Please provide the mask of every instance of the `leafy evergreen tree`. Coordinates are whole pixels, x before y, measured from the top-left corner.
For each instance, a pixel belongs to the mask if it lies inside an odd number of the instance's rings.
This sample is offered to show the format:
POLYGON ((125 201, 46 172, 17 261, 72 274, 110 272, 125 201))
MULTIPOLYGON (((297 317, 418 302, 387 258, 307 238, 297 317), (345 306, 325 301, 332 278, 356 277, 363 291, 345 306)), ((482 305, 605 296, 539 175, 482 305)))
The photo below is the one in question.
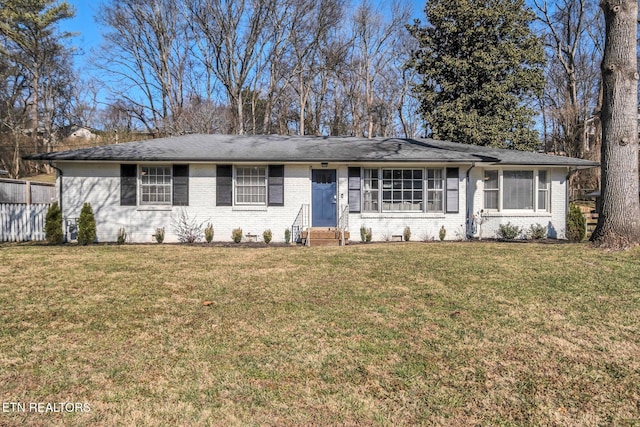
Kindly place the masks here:
POLYGON ((418 20, 408 29, 420 44, 409 66, 420 74, 424 80, 415 88, 421 103, 421 111, 430 137, 485 146, 531 150, 538 144, 538 133, 532 129, 534 112, 526 103, 540 94, 544 85, 543 69, 544 57, 542 40, 532 34, 530 25, 535 16, 522 0, 462 0, 453 2, 445 0, 429 0, 424 10, 429 24, 423 27, 418 20))
POLYGON ((78 220, 78 244, 83 245, 91 244, 95 241, 96 237, 96 226, 94 214, 91 205, 88 203, 84 203, 78 220))
POLYGON ((45 221, 45 237, 47 241, 51 244, 61 244, 64 237, 62 223, 63 223, 62 212, 59 205, 57 201, 51 204, 48 209, 46 214, 45 221))

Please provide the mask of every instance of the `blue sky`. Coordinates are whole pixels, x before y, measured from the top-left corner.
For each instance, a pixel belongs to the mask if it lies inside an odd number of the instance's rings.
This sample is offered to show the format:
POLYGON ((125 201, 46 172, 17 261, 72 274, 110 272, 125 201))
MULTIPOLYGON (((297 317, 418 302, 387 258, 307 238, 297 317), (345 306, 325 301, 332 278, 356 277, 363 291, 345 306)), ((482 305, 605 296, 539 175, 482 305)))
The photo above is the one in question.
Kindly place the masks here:
POLYGON ((99 7, 100 2, 93 2, 85 0, 66 0, 76 9, 76 14, 74 18, 63 21, 60 27, 66 31, 70 31, 78 34, 73 40, 73 45, 78 47, 85 56, 92 47, 97 47, 100 42, 100 32, 98 27, 95 22, 94 17, 99 7))
MULTIPOLYGON (((100 43, 100 29, 94 19, 101 3, 108 3, 109 0, 98 1, 82 0, 66 0, 76 9, 76 15, 73 19, 65 20, 61 25, 62 30, 78 33, 78 35, 73 39, 72 44, 80 49, 81 55, 76 57, 76 67, 82 67, 85 59, 92 48, 97 48, 100 43)), ((427 0, 408 0, 413 9, 413 16, 424 21, 424 14, 423 10, 427 0)), ((381 4, 390 3, 383 0, 375 0, 381 4)))

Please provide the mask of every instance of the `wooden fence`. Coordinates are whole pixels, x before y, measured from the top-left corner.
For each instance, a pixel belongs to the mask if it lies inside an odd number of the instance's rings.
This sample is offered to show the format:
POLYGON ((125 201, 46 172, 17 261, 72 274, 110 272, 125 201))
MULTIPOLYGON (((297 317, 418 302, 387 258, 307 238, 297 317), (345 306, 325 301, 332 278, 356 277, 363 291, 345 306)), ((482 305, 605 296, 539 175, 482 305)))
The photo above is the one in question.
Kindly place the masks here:
POLYGON ((593 203, 577 204, 585 218, 586 224, 586 238, 589 238, 595 229, 597 224, 599 215, 593 203))
POLYGON ((18 180, 0 179, 0 242, 7 242, 41 240, 45 239, 44 227, 47 210, 50 204, 55 198, 55 185, 47 183, 38 183, 18 180))

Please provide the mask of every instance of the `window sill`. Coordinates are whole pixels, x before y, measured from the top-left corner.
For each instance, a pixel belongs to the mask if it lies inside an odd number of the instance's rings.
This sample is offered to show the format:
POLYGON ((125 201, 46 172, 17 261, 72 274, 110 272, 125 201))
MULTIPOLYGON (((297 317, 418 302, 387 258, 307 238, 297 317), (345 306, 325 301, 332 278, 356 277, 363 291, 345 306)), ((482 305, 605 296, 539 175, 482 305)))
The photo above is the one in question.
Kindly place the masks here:
POLYGON ((504 210, 502 211, 485 211, 481 216, 488 217, 552 217, 552 213, 547 211, 543 211, 521 210, 504 210))
POLYGON ((232 211, 254 211, 263 212, 267 211, 267 206, 265 205, 237 205, 232 207, 232 211))
POLYGON ((171 205, 141 205, 136 208, 137 211, 172 211, 173 206, 171 205))
MULTIPOLYGON (((360 213, 361 219, 369 219, 392 218, 409 218, 416 219, 414 218, 437 219, 442 219, 447 216, 443 213, 435 213, 413 212, 390 212, 374 213, 369 212, 365 213, 360 213)), ((351 213, 351 215, 359 215, 356 213, 351 213)))

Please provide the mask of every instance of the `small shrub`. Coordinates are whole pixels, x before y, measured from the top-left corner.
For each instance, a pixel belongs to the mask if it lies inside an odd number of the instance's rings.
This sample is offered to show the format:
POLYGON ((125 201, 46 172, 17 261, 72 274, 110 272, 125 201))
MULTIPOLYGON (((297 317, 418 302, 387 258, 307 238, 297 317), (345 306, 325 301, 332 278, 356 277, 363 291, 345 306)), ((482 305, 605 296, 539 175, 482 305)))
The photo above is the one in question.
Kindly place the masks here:
POLYGON ((272 231, 269 229, 268 229, 263 232, 263 239, 266 244, 268 244, 271 242, 272 238, 272 231))
POLYGON ((586 233, 586 220, 579 207, 575 204, 571 203, 569 207, 569 210, 567 218, 567 231, 566 235, 567 239, 571 241, 578 242, 582 241, 585 237, 586 233))
POLYGON ((411 230, 409 226, 406 226, 403 232, 403 237, 404 241, 409 241, 411 237, 411 230))
POLYGON ((188 214, 184 209, 179 213, 178 217, 172 220, 172 226, 176 235, 181 243, 195 243, 201 241, 203 236, 203 223, 198 223, 195 218, 190 218, 188 214))
POLYGON ((64 237, 62 222, 63 224, 62 212, 57 201, 54 201, 47 210, 45 221, 45 237, 48 243, 56 245, 63 243, 64 237))
POLYGON ((426 230, 423 234, 422 232, 421 239, 424 242, 434 241, 434 237, 427 231, 426 230))
POLYGON ((117 244, 120 245, 124 244, 126 242, 127 236, 126 232, 124 227, 123 227, 119 229, 117 239, 117 244))
POLYGON ((364 243, 371 242, 372 236, 372 229, 364 226, 361 226, 360 231, 361 241, 364 243))
POLYGON ((285 229, 284 235, 285 243, 288 244, 290 243, 291 239, 291 232, 289 228, 285 229))
POLYGON ((160 228, 156 228, 155 234, 153 235, 158 243, 160 244, 163 243, 165 236, 165 231, 164 227, 158 227, 160 228))
POLYGON ((232 238, 235 243, 240 243, 242 239, 243 234, 243 230, 240 228, 236 228, 232 230, 232 238))
POLYGON ((535 240, 543 239, 547 237, 547 228, 537 223, 536 225, 532 224, 529 228, 528 232, 527 233, 528 238, 535 240))
POLYGON ((513 240, 517 238, 521 234, 522 230, 520 227, 513 225, 509 222, 506 224, 500 224, 497 234, 499 238, 507 240, 513 240))
POLYGON ((468 240, 468 235, 467 237, 466 229, 464 224, 462 224, 456 229, 455 233, 457 242, 458 241, 463 241, 468 240))
POLYGON ((207 243, 211 243, 213 239, 214 235, 214 230, 212 224, 209 223, 205 229, 204 232, 205 239, 207 243))
POLYGON ((78 244, 83 245, 92 244, 96 239, 96 226, 94 214, 92 208, 90 204, 85 202, 81 210, 78 222, 78 244))
POLYGON ((444 225, 442 225, 439 231, 439 237, 440 241, 443 241, 446 237, 446 233, 447 233, 445 228, 444 225))

